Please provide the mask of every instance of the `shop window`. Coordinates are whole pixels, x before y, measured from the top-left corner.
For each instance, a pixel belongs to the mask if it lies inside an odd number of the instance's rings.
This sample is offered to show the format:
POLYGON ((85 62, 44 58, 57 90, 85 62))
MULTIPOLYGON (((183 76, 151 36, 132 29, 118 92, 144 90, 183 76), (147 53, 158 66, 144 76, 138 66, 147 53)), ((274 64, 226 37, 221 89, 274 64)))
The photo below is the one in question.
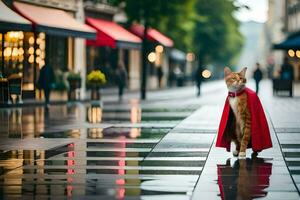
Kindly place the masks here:
POLYGON ((11 31, 4 34, 4 47, 3 51, 4 61, 4 76, 8 77, 10 75, 14 73, 18 73, 18 74, 22 75, 23 69, 24 52, 23 43, 24 33, 20 31, 20 32, 11 31))
POLYGON ((63 37, 51 36, 47 35, 46 40, 47 47, 46 48, 46 55, 47 55, 46 59, 46 63, 55 70, 60 70, 64 72, 68 71, 68 39, 63 37))

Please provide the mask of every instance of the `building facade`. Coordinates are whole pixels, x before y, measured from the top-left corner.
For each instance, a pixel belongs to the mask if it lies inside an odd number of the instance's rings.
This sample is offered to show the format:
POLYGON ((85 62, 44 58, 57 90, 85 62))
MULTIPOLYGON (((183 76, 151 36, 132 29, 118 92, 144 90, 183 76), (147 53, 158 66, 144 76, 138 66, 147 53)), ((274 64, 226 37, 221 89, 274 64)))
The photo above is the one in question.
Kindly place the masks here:
POLYGON ((283 57, 287 57, 289 61, 293 66, 294 70, 294 80, 300 80, 300 44, 296 41, 300 39, 300 2, 297 0, 269 0, 269 18, 267 24, 267 36, 269 43, 269 49, 268 53, 267 62, 271 65, 273 65, 274 73, 275 77, 279 75, 280 70, 280 66, 283 61, 283 57))

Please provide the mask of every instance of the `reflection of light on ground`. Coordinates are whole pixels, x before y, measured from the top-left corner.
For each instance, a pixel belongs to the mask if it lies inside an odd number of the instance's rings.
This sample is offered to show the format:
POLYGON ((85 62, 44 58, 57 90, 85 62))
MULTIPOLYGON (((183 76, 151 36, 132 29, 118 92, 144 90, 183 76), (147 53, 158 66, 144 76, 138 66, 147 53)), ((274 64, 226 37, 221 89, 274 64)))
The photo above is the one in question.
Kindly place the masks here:
MULTIPOLYGON (((118 167, 119 165, 120 169, 118 169, 118 175, 125 175, 125 170, 124 170, 126 163, 126 162, 123 158, 127 157, 126 156, 126 137, 124 136, 122 136, 119 138, 121 142, 120 144, 122 149, 119 153, 120 158, 121 156, 121 160, 118 161, 118 167)), ((125 196, 125 189, 123 187, 119 187, 117 190, 117 194, 116 198, 119 199, 123 199, 125 196)), ((125 179, 117 179, 116 182, 116 184, 121 186, 125 184, 125 179)))
POLYGON ((88 115, 87 119, 88 117, 88 122, 93 123, 100 123, 102 120, 102 108, 99 106, 92 106, 88 108, 88 115))
POLYGON ((103 131, 102 133, 103 129, 101 128, 92 128, 88 129, 88 137, 91 138, 98 139, 103 138, 103 131))
POLYGON ((141 128, 132 128, 131 127, 129 136, 132 138, 136 138, 141 136, 141 128))
POLYGON ((141 121, 141 110, 140 106, 139 101, 138 99, 131 99, 130 102, 131 108, 131 112, 130 116, 131 120, 131 123, 140 123, 141 121))
POLYGON ((72 143, 68 145, 68 150, 69 150, 67 154, 68 158, 67 163, 68 171, 67 169, 67 174, 75 174, 75 171, 73 167, 74 167, 75 163, 74 159, 75 155, 74 148, 74 143, 72 143))

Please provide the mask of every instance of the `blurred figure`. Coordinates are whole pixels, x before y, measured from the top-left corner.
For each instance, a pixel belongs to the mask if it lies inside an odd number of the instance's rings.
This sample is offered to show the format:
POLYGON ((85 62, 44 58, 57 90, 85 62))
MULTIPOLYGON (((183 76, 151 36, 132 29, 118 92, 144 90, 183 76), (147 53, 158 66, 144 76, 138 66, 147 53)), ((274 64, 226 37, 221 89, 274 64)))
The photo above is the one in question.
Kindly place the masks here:
POLYGON ((253 77, 255 79, 256 89, 256 94, 258 94, 259 90, 259 84, 263 77, 263 74, 261 69, 259 68, 261 68, 259 63, 256 63, 256 68, 254 72, 253 77))
POLYGON ((164 74, 162 68, 162 66, 158 66, 157 71, 158 84, 159 88, 162 88, 162 79, 164 74))
POLYGON ((289 61, 288 57, 285 57, 284 59, 284 63, 282 64, 281 69, 280 78, 284 80, 293 80, 294 74, 293 66, 289 63, 289 61))
POLYGON ((197 66, 199 67, 195 70, 194 75, 194 80, 196 84, 197 90, 197 96, 199 97, 201 93, 201 84, 203 80, 202 71, 203 73, 203 68, 201 66, 197 66))
POLYGON ((118 65, 118 67, 116 71, 116 79, 119 91, 118 96, 119 94, 119 98, 120 102, 122 100, 124 88, 127 84, 127 72, 123 63, 124 62, 119 62, 118 65))
POLYGON ((40 71, 40 75, 38 81, 38 86, 42 89, 44 90, 45 100, 45 105, 48 109, 49 103, 49 101, 50 95, 54 81, 54 73, 52 68, 46 64, 40 71))

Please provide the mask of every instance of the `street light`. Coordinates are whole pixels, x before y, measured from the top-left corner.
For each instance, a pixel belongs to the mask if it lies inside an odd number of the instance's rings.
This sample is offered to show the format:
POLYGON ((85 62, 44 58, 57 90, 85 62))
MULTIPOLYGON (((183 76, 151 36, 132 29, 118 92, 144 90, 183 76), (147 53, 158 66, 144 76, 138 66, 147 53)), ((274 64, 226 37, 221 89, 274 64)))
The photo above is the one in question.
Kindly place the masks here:
POLYGON ((206 69, 207 70, 205 70, 202 72, 202 76, 207 79, 211 77, 211 71, 210 71, 206 69))
POLYGON ((300 50, 297 50, 296 53, 296 55, 299 59, 300 57, 300 50))
POLYGON ((291 49, 289 51, 288 49, 288 54, 290 57, 294 57, 295 56, 295 52, 291 49))
POLYGON ((156 54, 155 52, 152 52, 148 54, 148 61, 152 63, 154 63, 156 60, 157 59, 156 54))
POLYGON ((159 53, 162 53, 164 49, 162 45, 158 45, 155 47, 155 51, 159 53))
POLYGON ((195 57, 194 53, 190 53, 192 52, 188 53, 187 52, 186 59, 189 63, 190 62, 194 61, 195 57))

